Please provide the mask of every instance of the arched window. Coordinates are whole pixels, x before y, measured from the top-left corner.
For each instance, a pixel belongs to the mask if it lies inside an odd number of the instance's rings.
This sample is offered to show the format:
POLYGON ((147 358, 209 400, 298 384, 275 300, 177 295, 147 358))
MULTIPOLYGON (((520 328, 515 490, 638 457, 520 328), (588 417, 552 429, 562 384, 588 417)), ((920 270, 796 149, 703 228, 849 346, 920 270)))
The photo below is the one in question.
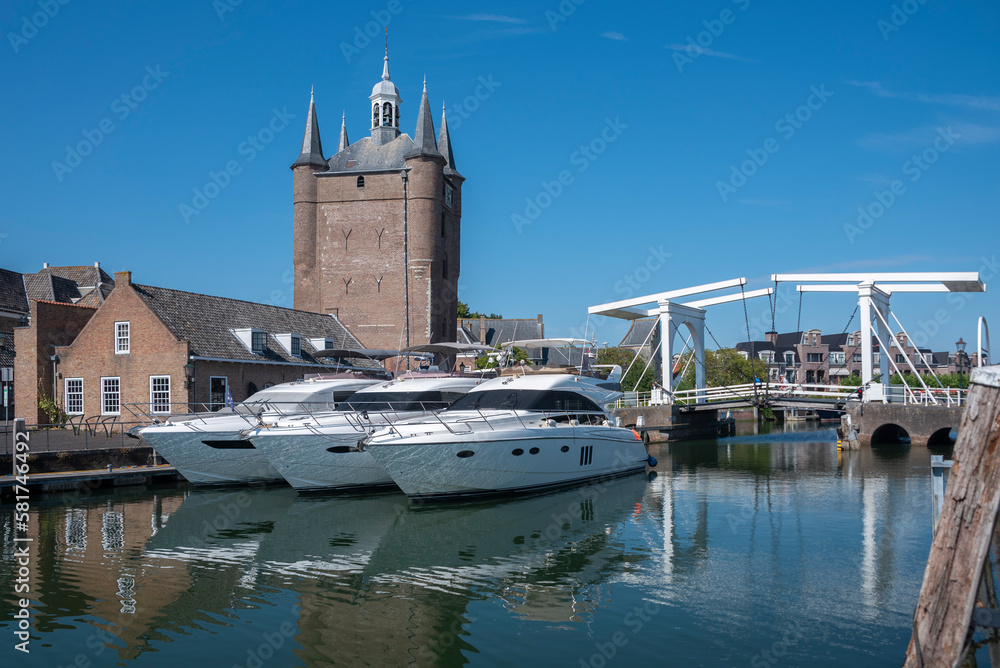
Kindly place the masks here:
POLYGON ((365 187, 365 180, 363 175, 357 177, 357 188, 361 188, 365 187))
POLYGON ((373 105, 372 127, 378 127, 379 123, 380 115, 378 102, 373 105))
POLYGON ((382 104, 382 125, 384 126, 393 127, 393 122, 392 105, 389 101, 382 104))

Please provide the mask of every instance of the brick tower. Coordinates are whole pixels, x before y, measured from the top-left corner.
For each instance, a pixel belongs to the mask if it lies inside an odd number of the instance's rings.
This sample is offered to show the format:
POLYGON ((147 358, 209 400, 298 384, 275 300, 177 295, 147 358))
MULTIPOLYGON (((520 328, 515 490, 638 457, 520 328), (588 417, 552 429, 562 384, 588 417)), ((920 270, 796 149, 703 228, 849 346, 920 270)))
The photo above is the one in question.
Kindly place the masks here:
POLYGON ((348 140, 344 117, 336 153, 328 159, 323 155, 314 100, 310 102, 301 155, 292 166, 294 186, 294 307, 298 309, 335 315, 366 347, 391 348, 424 343, 455 340, 460 249, 461 190, 464 179, 456 170, 445 112, 436 140, 425 81, 413 138, 399 130, 401 98, 390 78, 387 51, 381 80, 375 84, 370 99, 371 134, 352 144, 348 140))

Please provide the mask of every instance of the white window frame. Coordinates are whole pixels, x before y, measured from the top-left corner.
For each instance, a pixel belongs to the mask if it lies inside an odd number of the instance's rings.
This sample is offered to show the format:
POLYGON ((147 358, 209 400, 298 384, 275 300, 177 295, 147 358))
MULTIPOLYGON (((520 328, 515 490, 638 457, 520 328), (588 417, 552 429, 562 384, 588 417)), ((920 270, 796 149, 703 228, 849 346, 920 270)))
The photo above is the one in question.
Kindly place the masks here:
POLYGON ((79 415, 84 413, 84 403, 83 378, 64 378, 64 385, 65 413, 68 415, 79 415), (70 397, 71 397, 70 384, 73 381, 79 381, 79 392, 72 392, 72 395, 79 395, 79 410, 71 410, 71 406, 70 397))
POLYGON ((101 377, 101 415, 121 415, 121 377, 101 377), (106 410, 108 397, 113 394, 117 395, 116 400, 118 411, 110 411, 106 410), (117 390, 113 392, 109 392, 106 388, 106 381, 115 381, 117 384, 117 390))
POLYGON ((149 380, 150 402, 151 413, 158 414, 168 414, 172 411, 170 410, 171 402, 171 377, 168 375, 151 375, 149 380), (160 388, 156 390, 156 381, 162 381, 166 380, 166 389, 160 388), (156 405, 161 404, 165 392, 166 405, 165 409, 158 409, 156 405), (159 397, 160 401, 156 401, 159 397))
POLYGON ((130 321, 118 321, 114 323, 115 347, 115 354, 130 354, 130 321), (124 336, 122 336, 122 328, 124 325, 124 336))
POLYGON ((256 354, 262 354, 266 351, 267 345, 267 333, 261 330, 251 330, 251 343, 250 347, 252 352, 256 354), (259 347, 255 344, 258 340, 260 344, 259 347))

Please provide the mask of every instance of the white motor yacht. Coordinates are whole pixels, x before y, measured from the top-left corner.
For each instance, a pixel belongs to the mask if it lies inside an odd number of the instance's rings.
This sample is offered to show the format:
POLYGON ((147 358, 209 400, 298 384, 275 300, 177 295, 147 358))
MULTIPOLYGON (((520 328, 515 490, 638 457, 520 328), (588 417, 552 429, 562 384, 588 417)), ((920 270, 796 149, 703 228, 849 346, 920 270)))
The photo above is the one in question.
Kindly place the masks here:
POLYGON ((214 412, 174 415, 162 423, 134 429, 132 433, 145 440, 189 481, 195 484, 223 484, 282 481, 281 475, 241 432, 249 428, 289 415, 329 411, 361 389, 379 382, 378 378, 364 373, 348 372, 327 375, 276 385, 258 392, 242 403, 214 412))
POLYGON ((358 441, 388 424, 442 410, 485 381, 480 374, 458 374, 431 371, 427 372, 408 372, 394 380, 376 384, 359 391, 348 400, 340 404, 334 413, 287 416, 268 426, 249 431, 245 436, 290 485, 301 491, 340 491, 381 486, 393 486, 393 481, 368 453, 358 450, 358 441))
MULTIPOLYGON (((482 383, 432 419, 420 419, 397 422, 363 440, 359 446, 382 466, 395 483, 411 498, 434 498, 517 492, 569 485, 590 479, 622 475, 643 470, 652 461, 636 431, 615 426, 615 420, 602 406, 620 396, 621 367, 614 365, 606 376, 588 370, 585 356, 581 368, 524 366, 502 369, 500 377, 482 383)), ((513 342, 504 346, 538 347, 579 342, 562 339, 513 342)))

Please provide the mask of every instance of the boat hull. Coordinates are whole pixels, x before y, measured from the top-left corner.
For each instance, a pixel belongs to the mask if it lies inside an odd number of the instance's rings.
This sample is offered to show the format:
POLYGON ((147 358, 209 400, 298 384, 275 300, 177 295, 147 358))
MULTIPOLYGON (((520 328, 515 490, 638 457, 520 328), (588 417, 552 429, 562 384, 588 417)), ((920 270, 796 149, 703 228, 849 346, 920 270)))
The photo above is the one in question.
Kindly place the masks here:
POLYGON ((305 429, 276 429, 262 430, 250 435, 251 441, 281 476, 298 491, 347 491, 373 487, 394 487, 393 480, 373 458, 369 452, 357 450, 358 441, 365 433, 347 426, 338 430, 328 428, 319 433, 305 429))
POLYGON ((252 443, 240 437, 240 431, 193 431, 182 424, 143 430, 141 437, 145 440, 188 481, 196 485, 244 484, 262 482, 280 482, 284 480, 280 473, 270 464, 262 452, 253 447, 252 443))
POLYGON ((513 493, 572 485, 599 478, 613 477, 645 470, 648 459, 644 446, 629 431, 627 441, 618 429, 601 428, 561 427, 565 434, 554 433, 552 428, 506 430, 502 433, 440 434, 402 439, 396 444, 388 438, 365 448, 408 496, 417 499, 431 499, 513 493))

